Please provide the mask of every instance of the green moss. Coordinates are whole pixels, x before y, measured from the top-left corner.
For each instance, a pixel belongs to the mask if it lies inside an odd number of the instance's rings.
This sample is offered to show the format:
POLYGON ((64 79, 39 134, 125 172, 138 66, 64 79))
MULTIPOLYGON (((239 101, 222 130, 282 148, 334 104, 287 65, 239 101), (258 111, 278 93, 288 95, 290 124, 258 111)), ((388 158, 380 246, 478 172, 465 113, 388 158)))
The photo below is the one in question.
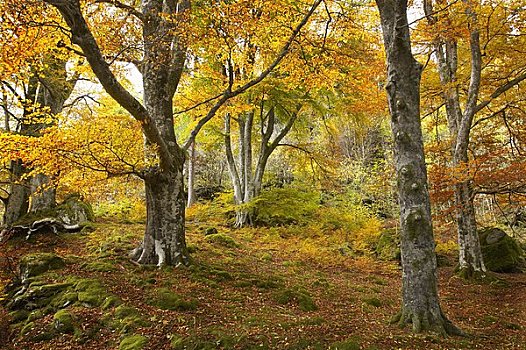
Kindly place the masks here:
POLYGON ((55 330, 61 333, 73 333, 75 330, 74 322, 74 318, 71 314, 71 313, 65 310, 58 310, 60 311, 56 312, 53 318, 53 326, 55 330))
POLYGON ((168 289, 162 288, 157 290, 148 301, 149 304, 157 307, 164 310, 171 310, 182 311, 195 310, 197 307, 197 300, 193 299, 189 300, 185 300, 183 297, 168 289))
POLYGON ((119 319, 123 319, 129 316, 133 316, 138 315, 140 314, 138 310, 136 308, 127 306, 125 305, 119 305, 115 310, 114 314, 115 318, 119 319))
POLYGON ((65 263, 63 259, 55 254, 51 253, 36 253, 34 254, 30 254, 23 257, 20 262, 20 269, 22 277, 26 278, 40 275, 50 270, 59 269, 64 267, 65 263))
POLYGON ((383 231, 380 235, 376 244, 375 253, 379 259, 388 261, 393 260, 400 260, 401 255, 400 248, 399 240, 399 236, 398 232, 394 229, 389 229, 383 231))
POLYGON ((139 350, 144 349, 148 342, 148 338, 144 336, 136 334, 135 334, 123 338, 119 346, 119 350, 139 350))
POLYGON ((375 297, 372 297, 368 298, 364 298, 362 299, 365 304, 372 306, 377 308, 382 306, 382 302, 377 298, 375 297))
POLYGON ((113 262, 107 260, 103 260, 101 261, 97 261, 89 263, 84 266, 84 270, 92 272, 111 272, 116 270, 117 269, 114 264, 113 262))
POLYGON ((106 297, 101 305, 102 310, 106 310, 112 307, 120 305, 122 302, 119 297, 113 296, 110 296, 106 297))
POLYGON ((59 309, 64 308, 75 303, 78 299, 78 295, 76 292, 68 291, 64 291, 66 292, 60 294, 54 298, 50 305, 55 309, 59 309))
POLYGON ((28 322, 24 324, 20 331, 20 335, 22 336, 28 333, 35 327, 35 323, 33 322, 28 322))
POLYGON ((206 236, 205 239, 207 242, 212 243, 231 248, 235 248, 239 247, 239 244, 231 237, 227 235, 220 233, 216 233, 218 234, 211 234, 206 236))
POLYGON ((361 349, 360 345, 359 340, 353 337, 353 338, 343 341, 334 343, 329 346, 329 350, 359 350, 361 349))
POLYGON ((39 309, 32 311, 29 315, 28 314, 27 321, 34 321, 43 318, 45 315, 45 310, 39 309))
POLYGON ((177 335, 172 335, 170 342, 171 349, 176 350, 183 350, 185 346, 184 343, 184 338, 177 335))
POLYGON ((10 316, 11 323, 17 323, 26 320, 30 314, 28 310, 23 309, 21 310, 16 310, 9 313, 9 318, 10 316))
POLYGON ((525 266, 524 261, 524 253, 517 242, 512 238, 505 234, 505 232, 496 228, 488 228, 479 231, 479 235, 484 262, 487 269, 494 272, 510 272, 519 270, 525 266))
POLYGON ((90 307, 96 307, 101 305, 109 295, 99 281, 95 279, 81 279, 75 281, 74 288, 78 295, 78 301, 85 306, 90 307))
POLYGON ((276 292, 275 297, 276 301, 281 304, 285 304, 296 303, 302 311, 314 311, 318 309, 308 291, 301 287, 297 287, 289 288, 276 292))

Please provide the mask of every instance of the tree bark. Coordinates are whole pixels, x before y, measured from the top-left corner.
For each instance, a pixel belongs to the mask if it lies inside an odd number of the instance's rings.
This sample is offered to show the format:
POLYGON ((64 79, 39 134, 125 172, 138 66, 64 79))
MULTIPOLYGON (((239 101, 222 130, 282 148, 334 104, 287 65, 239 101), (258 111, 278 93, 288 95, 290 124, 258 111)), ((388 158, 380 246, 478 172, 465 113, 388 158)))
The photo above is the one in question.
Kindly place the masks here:
POLYGON ((23 216, 27 213, 29 206, 29 199, 30 191, 24 179, 22 181, 22 176, 26 169, 20 161, 12 161, 10 168, 11 183, 8 197, 6 202, 5 209, 3 216, 3 226, 11 226, 23 216))
POLYGON ((153 264, 158 266, 167 265, 189 265, 189 258, 185 238, 185 203, 182 165, 178 171, 170 172, 156 170, 144 176, 147 211, 147 220, 145 234, 141 245, 133 251, 132 258, 140 264, 153 264))
POLYGON ((47 187, 50 183, 49 177, 43 174, 37 174, 30 179, 30 183, 31 199, 29 212, 35 213, 51 209, 56 206, 56 189, 53 187, 47 187))
POLYGON ((195 162, 196 158, 195 143, 195 139, 191 145, 189 151, 188 166, 187 170, 188 170, 187 178, 188 176, 187 187, 187 208, 191 207, 196 202, 195 183, 194 185, 195 179, 195 162))
POLYGON ((387 58, 388 80, 386 87, 391 118, 391 126, 394 139, 394 153, 400 211, 402 274, 402 304, 400 312, 393 320, 401 326, 411 323, 414 332, 430 330, 445 334, 459 334, 460 332, 446 317, 441 310, 437 289, 436 262, 429 196, 420 120, 420 82, 422 66, 412 55, 409 28, 407 17, 407 0, 375 0, 380 12, 384 43, 387 58))
MULTIPOLYGON (((464 112, 461 107, 459 88, 457 79, 458 59, 458 45, 456 39, 451 37, 445 38, 437 37, 434 42, 435 54, 437 58, 440 82, 444 89, 442 96, 445 104, 449 133, 452 140, 451 151, 453 168, 469 163, 468 150, 471 126, 477 109, 477 103, 481 77, 482 63, 477 16, 468 6, 467 14, 469 19, 471 70, 468 92, 464 112)), ((459 274, 465 278, 471 278, 484 277, 486 271, 478 237, 474 203, 473 179, 466 179, 454 184, 456 220, 457 226, 459 249, 459 274)), ((426 0, 424 8, 429 24, 434 25, 437 21, 433 14, 433 5, 432 0, 426 0)))

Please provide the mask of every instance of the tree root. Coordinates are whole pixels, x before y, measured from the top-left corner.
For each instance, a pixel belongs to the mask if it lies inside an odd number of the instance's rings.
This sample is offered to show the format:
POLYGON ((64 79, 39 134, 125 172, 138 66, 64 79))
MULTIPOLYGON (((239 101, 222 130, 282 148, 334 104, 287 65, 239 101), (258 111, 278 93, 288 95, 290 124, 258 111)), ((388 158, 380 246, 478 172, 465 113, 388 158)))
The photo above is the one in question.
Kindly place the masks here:
POLYGON ((430 312, 415 313, 407 308, 402 308, 391 320, 391 324, 398 324, 399 327, 403 328, 408 324, 412 324, 412 331, 415 333, 428 332, 426 331, 437 333, 443 336, 467 336, 462 330, 457 327, 440 311, 438 316, 430 312))

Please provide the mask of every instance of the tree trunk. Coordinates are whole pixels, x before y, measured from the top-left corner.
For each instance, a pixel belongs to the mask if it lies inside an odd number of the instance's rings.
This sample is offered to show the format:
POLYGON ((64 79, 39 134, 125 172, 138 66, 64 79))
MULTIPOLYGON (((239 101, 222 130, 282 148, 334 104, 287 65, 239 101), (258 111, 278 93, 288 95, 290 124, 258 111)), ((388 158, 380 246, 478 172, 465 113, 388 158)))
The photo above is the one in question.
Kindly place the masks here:
POLYGON ((20 161, 12 161, 10 170, 11 180, 9 195, 6 202, 3 218, 3 225, 10 226, 20 219, 24 215, 27 213, 29 205, 29 198, 30 192, 29 188, 21 178, 25 170, 20 161))
POLYGON ((31 196, 30 209, 29 211, 32 213, 39 212, 51 209, 56 206, 56 189, 53 187, 46 188, 50 182, 49 177, 43 174, 37 174, 31 178, 30 183, 31 196))
POLYGON ((455 185, 455 200, 457 207, 457 214, 456 214, 458 233, 459 253, 459 274, 464 278, 468 279, 485 277, 486 272, 486 268, 484 264, 476 225, 472 186, 469 180, 455 185))
POLYGON ((158 266, 167 265, 186 265, 190 262, 185 240, 185 202, 183 169, 180 165, 175 171, 167 173, 157 170, 145 176, 145 187, 147 211, 147 220, 145 234, 141 245, 133 251, 132 258, 140 264, 153 264, 158 266))
POLYGON ((407 19, 407 0, 376 0, 380 12, 388 70, 387 94, 391 117, 391 124, 395 148, 394 157, 396 170, 400 212, 402 272, 402 304, 400 312, 393 320, 401 326, 411 323, 414 332, 432 330, 444 334, 457 334, 461 332, 447 320, 441 309, 437 290, 436 261, 432 223, 420 119, 420 82, 422 65, 415 60, 412 54, 409 27, 407 19))
MULTIPOLYGON (((458 58, 458 45, 455 38, 443 38, 437 37, 434 42, 435 54, 437 58, 440 81, 444 89, 442 96, 445 105, 449 132, 452 142, 451 148, 452 162, 454 167, 469 163, 468 150, 470 131, 476 108, 482 67, 479 36, 476 13, 468 7, 467 13, 471 22, 470 31, 471 73, 468 94, 464 111, 461 107, 459 89, 459 84, 457 80, 458 58)), ((484 264, 477 231, 474 203, 474 197, 472 179, 468 179, 454 184, 456 217, 459 249, 459 274, 466 279, 484 277, 486 269, 484 264)), ((433 12, 433 0, 425 0, 424 5, 424 10, 430 25, 435 25, 438 21, 433 12)))
POLYGON ((189 150, 188 169, 187 195, 187 207, 191 207, 196 201, 196 196, 194 183, 195 179, 195 160, 196 156, 195 147, 195 139, 191 145, 189 150))

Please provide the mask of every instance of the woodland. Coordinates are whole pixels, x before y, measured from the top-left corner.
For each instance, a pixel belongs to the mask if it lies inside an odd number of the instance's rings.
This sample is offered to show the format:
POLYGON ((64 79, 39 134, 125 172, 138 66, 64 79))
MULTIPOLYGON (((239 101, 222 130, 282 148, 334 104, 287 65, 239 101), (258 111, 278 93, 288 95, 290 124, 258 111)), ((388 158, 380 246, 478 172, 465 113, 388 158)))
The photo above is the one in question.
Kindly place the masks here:
POLYGON ((4 0, 0 2, 0 289, 0 349, 292 349, 375 350, 394 349, 526 349, 526 4, 523 0, 4 0))

